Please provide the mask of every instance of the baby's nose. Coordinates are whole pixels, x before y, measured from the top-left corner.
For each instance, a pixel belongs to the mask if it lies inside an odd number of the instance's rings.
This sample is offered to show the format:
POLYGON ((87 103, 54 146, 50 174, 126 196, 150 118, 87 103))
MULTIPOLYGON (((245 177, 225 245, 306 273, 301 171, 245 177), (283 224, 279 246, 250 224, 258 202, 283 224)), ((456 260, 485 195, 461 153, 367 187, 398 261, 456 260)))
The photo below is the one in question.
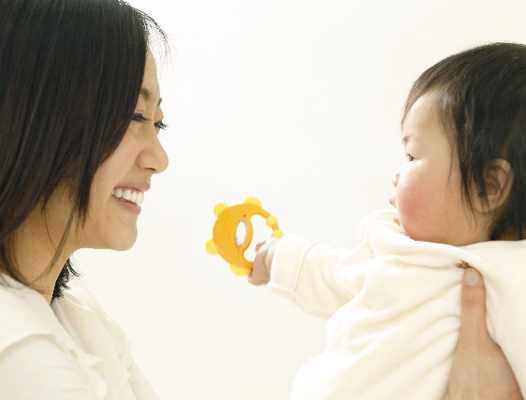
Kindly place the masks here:
POLYGON ((393 186, 396 187, 398 183, 399 179, 399 169, 393 173, 393 174, 391 178, 393 186))

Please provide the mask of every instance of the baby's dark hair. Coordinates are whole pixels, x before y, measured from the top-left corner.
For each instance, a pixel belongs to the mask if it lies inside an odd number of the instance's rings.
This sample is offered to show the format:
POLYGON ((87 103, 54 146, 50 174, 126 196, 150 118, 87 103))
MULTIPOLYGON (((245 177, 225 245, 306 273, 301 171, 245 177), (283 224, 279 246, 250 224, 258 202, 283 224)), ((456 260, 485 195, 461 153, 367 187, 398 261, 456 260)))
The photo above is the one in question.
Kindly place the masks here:
POLYGON ((504 159, 509 163, 513 171, 513 182, 509 197, 496 215, 490 230, 490 239, 494 240, 526 238, 526 45, 512 43, 494 43, 470 49, 453 55, 439 62, 424 72, 415 82, 410 92, 405 106, 404 119, 411 108, 421 96, 432 91, 438 93, 440 118, 444 126, 451 134, 459 158, 464 196, 470 206, 473 207, 473 195, 479 195, 487 201, 485 175, 493 159, 504 159), (472 191, 475 184, 476 194, 472 191))

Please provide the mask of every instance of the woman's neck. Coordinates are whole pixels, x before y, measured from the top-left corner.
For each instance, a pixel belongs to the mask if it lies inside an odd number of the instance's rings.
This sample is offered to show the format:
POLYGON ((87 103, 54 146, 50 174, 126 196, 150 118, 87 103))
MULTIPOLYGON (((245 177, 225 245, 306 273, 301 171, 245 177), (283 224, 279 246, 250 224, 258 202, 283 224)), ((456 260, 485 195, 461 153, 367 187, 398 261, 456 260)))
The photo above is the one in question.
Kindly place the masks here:
POLYGON ((14 250, 16 266, 24 282, 30 287, 36 290, 44 296, 49 303, 51 302, 56 282, 63 267, 73 250, 69 249, 67 241, 60 254, 56 253, 62 238, 60 232, 54 232, 49 229, 50 225, 46 223, 45 214, 37 207, 15 232, 14 239, 14 250))

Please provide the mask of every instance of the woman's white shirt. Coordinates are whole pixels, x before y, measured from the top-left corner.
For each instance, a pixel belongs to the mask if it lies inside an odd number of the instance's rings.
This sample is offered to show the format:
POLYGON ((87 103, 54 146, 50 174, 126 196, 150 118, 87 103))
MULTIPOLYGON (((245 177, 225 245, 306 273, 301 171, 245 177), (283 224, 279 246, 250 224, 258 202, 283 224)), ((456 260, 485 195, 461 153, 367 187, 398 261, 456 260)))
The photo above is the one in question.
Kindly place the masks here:
POLYGON ((141 372, 131 355, 129 343, 124 333, 112 318, 108 316, 90 293, 80 285, 73 285, 62 298, 55 300, 51 305, 37 292, 3 275, 0 284, 0 388, 3 399, 31 400, 159 400, 158 396, 141 372))

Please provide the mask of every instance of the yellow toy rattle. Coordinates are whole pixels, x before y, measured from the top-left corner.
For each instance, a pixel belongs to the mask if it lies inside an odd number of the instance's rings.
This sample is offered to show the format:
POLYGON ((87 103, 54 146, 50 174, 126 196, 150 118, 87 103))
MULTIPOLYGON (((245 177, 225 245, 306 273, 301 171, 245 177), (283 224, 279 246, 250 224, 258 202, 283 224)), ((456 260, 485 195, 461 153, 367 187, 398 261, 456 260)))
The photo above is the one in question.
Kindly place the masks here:
POLYGON ((247 260, 244 255, 245 252, 250 245, 253 238, 253 227, 250 218, 256 214, 264 218, 267 225, 273 229, 271 236, 278 238, 283 236, 283 232, 279 229, 276 217, 271 215, 262 208, 262 203, 257 199, 252 197, 246 199, 243 204, 239 204, 228 207, 225 203, 218 203, 214 208, 214 214, 218 217, 213 228, 213 238, 208 241, 206 245, 207 251, 213 255, 219 255, 225 260, 231 264, 231 269, 234 274, 241 276, 248 275, 253 267, 253 262, 247 260), (237 237, 240 231, 246 231, 246 235, 242 238, 237 237))

